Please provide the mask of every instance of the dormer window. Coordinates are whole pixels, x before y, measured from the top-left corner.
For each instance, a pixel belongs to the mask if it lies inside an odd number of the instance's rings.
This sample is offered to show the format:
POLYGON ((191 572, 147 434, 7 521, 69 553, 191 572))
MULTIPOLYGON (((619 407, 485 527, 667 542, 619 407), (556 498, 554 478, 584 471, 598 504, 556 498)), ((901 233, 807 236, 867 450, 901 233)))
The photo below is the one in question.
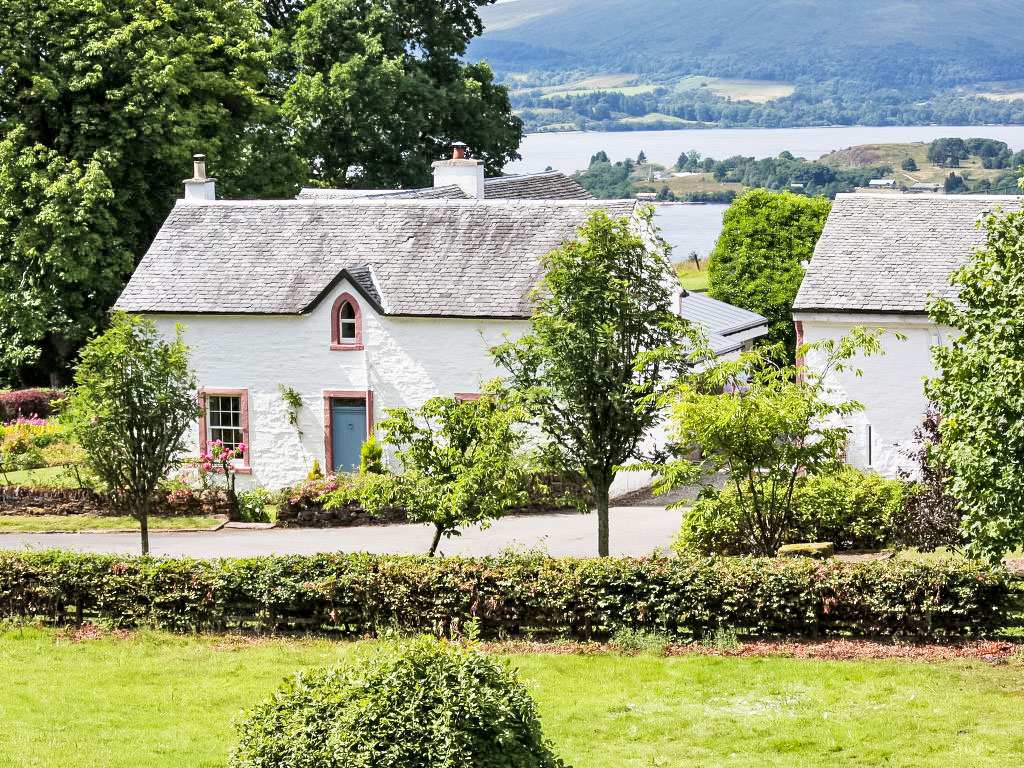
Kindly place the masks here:
POLYGON ((361 311, 358 303, 352 295, 346 293, 339 296, 334 303, 331 315, 332 321, 331 350, 363 350, 362 341, 361 311))

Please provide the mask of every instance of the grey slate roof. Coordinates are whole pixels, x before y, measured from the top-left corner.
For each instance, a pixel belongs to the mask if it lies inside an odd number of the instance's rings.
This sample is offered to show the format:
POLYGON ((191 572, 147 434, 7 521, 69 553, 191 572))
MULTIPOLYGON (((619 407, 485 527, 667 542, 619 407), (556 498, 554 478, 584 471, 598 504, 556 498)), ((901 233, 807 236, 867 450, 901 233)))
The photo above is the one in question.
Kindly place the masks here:
POLYGON ((684 291, 681 297, 679 311, 680 316, 692 323, 701 323, 710 331, 719 335, 726 336, 750 329, 768 322, 766 318, 757 313, 728 304, 699 293, 684 291))
POLYGON ((974 249, 985 242, 985 230, 975 225, 986 211, 1019 209, 1022 199, 1019 195, 900 195, 840 194, 836 199, 795 301, 794 311, 893 313, 923 313, 930 296, 954 299, 957 292, 949 286, 948 275, 968 259, 974 249))
MULTIPOLYGON (((579 200, 594 199, 592 195, 576 182, 561 172, 552 171, 539 173, 489 178, 484 180, 484 199, 575 199, 579 200)), ((467 196, 459 186, 450 185, 436 188, 432 187, 406 190, 373 190, 302 188, 295 199, 322 199, 348 197, 386 197, 432 199, 466 199, 467 196)))
POLYGON ((484 193, 486 199, 511 198, 526 199, 593 199, 592 195, 578 183, 561 172, 545 172, 541 173, 498 177, 484 180, 484 193))
POLYGON ((591 211, 602 207, 615 217, 633 213, 633 201, 447 200, 335 198, 313 200, 177 202, 115 306, 129 312, 169 313, 294 314, 308 312, 341 277, 347 276, 381 311, 395 315, 474 317, 529 317, 528 294, 542 274, 537 258, 573 238, 591 211))

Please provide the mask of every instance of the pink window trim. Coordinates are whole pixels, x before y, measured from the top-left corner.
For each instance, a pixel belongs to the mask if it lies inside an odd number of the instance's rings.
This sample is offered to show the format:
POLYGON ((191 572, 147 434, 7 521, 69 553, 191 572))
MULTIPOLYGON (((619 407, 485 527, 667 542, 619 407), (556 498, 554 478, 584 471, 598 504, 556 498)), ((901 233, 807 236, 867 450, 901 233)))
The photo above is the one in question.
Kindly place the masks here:
POLYGON ((248 401, 248 389, 200 388, 198 392, 199 405, 202 412, 199 422, 199 448, 201 453, 205 452, 208 435, 206 412, 206 401, 208 396, 236 396, 240 397, 241 421, 241 428, 243 435, 243 442, 246 447, 243 453, 241 465, 236 465, 235 470, 237 474, 251 474, 249 424, 248 401))
POLYGON ((362 336, 361 308, 355 297, 346 292, 339 295, 332 306, 331 315, 331 350, 345 350, 354 351, 363 349, 362 336), (342 340, 340 328, 340 310, 346 302, 350 303, 354 311, 355 329, 356 334, 354 339, 346 342, 342 340))
POLYGON ((330 473, 333 469, 333 448, 332 433, 333 423, 331 403, 332 398, 341 398, 360 399, 364 401, 366 410, 366 433, 367 437, 373 434, 373 390, 323 390, 325 437, 325 466, 324 471, 330 473))
POLYGON ((456 401, 460 403, 470 401, 475 401, 480 399, 480 393, 460 393, 456 392, 458 393, 453 393, 453 396, 456 401))

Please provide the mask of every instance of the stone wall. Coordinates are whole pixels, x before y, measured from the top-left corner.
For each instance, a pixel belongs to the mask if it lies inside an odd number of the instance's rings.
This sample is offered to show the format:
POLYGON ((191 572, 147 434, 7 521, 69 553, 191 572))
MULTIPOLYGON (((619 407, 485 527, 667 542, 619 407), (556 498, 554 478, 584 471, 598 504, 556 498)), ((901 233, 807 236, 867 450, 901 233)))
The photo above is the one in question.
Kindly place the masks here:
MULTIPOLYGON (((88 489, 14 486, 0 486, 0 515, 85 515, 106 516, 119 514, 106 495, 88 489)), ((161 516, 207 516, 222 515, 231 517, 236 516, 237 505, 233 495, 225 490, 206 490, 195 492, 184 498, 175 497, 167 492, 157 492, 151 514, 161 516)))

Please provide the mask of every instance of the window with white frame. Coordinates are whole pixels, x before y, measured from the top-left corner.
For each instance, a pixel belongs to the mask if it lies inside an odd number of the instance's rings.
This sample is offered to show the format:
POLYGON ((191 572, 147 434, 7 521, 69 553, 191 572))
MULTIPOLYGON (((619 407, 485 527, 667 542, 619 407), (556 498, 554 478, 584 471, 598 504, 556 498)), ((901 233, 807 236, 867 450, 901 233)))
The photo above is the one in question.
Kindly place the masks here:
POLYGON ((339 310, 338 314, 339 336, 341 343, 355 343, 357 338, 357 318, 355 309, 350 301, 345 301, 339 310))
POLYGON ((220 441, 225 446, 233 449, 244 443, 242 400, 241 395, 208 395, 206 399, 206 409, 207 441, 220 441))

